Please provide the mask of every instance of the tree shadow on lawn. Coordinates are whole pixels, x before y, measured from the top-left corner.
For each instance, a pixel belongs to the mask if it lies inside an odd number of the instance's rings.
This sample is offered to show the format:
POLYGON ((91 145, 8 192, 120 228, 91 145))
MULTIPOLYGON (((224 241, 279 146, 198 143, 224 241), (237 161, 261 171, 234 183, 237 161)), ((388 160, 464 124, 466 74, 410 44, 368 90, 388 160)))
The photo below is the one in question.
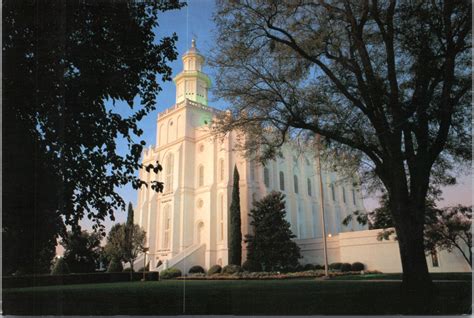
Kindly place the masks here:
POLYGON ((432 308, 418 313, 416 308, 408 311, 400 299, 400 282, 363 282, 299 280, 263 281, 247 281, 186 281, 136 282, 88 285, 53 286, 32 288, 7 289, 3 291, 3 302, 4 314, 27 315, 179 315, 183 314, 232 315, 348 315, 426 314, 440 314, 446 315, 469 314, 471 309, 471 284, 467 282, 455 282, 437 283, 439 294, 432 308))

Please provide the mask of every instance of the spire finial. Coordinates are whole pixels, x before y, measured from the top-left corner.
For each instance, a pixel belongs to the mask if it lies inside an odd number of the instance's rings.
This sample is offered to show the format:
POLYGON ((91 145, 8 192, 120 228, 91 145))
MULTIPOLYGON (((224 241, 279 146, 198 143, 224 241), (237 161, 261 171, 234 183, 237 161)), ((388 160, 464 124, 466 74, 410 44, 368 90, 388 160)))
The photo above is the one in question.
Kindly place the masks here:
POLYGON ((194 48, 196 47, 196 42, 194 38, 193 37, 191 47, 194 48))

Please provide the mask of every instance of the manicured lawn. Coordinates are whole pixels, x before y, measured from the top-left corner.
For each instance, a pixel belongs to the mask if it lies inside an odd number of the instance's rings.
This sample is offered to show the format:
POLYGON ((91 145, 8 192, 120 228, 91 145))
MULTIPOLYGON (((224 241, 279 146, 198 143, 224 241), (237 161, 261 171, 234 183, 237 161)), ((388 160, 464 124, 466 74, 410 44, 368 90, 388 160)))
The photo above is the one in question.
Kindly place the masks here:
MULTIPOLYGON (((400 282, 335 281, 295 280, 277 280, 273 281, 174 281, 96 284, 7 289, 3 289, 3 314, 16 315, 165 315, 188 314, 238 315, 287 315, 348 314, 356 315, 379 314, 397 314, 406 313, 399 295, 400 282)), ((471 305, 471 282, 441 282, 436 284, 439 290, 439 296, 426 314, 469 314, 471 305)))
MULTIPOLYGON (((393 273, 385 274, 381 274, 373 274, 359 275, 341 276, 333 277, 332 280, 402 280, 402 273, 393 273)), ((458 273, 431 273, 432 280, 461 280, 472 281, 472 272, 462 272, 458 273)))

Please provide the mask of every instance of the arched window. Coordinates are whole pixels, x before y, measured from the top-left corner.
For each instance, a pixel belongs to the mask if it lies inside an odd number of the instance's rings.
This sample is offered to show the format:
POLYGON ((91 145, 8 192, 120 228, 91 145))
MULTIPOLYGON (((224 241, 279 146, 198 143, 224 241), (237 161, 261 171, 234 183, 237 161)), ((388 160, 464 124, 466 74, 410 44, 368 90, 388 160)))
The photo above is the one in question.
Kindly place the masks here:
POLYGON ((284 174, 281 170, 279 173, 280 189, 282 191, 286 190, 285 189, 284 174))
POLYGON ((169 154, 166 159, 165 164, 165 179, 164 184, 165 190, 164 188, 164 193, 167 193, 172 192, 173 186, 173 182, 174 158, 173 154, 169 154))
POLYGON ((264 167, 264 183, 267 188, 270 186, 269 171, 270 170, 266 167, 264 167))
POLYGON ((335 189, 333 184, 330 185, 331 188, 332 198, 334 202, 336 199, 335 193, 335 189))
POLYGON ((162 247, 165 249, 169 249, 170 243, 170 239, 171 219, 170 206, 166 205, 163 210, 163 243, 162 247))
POLYGON ((220 197, 219 208, 219 240, 222 241, 224 240, 224 210, 225 212, 224 205, 224 197, 221 193, 220 197))
POLYGON ((225 173, 224 166, 224 159, 220 159, 219 164, 219 181, 223 181, 224 179, 224 171, 225 173))
POLYGON ((202 165, 200 165, 198 169, 198 186, 203 186, 204 184, 204 166, 202 165))
POLYGON ((295 193, 298 193, 299 190, 298 185, 298 179, 296 175, 294 175, 294 189, 295 193))
POLYGON ((343 186, 342 188, 343 202, 346 203, 346 196, 345 189, 343 186))
POLYGON ((311 180, 308 178, 307 181, 307 186, 308 196, 311 196, 312 194, 311 180))

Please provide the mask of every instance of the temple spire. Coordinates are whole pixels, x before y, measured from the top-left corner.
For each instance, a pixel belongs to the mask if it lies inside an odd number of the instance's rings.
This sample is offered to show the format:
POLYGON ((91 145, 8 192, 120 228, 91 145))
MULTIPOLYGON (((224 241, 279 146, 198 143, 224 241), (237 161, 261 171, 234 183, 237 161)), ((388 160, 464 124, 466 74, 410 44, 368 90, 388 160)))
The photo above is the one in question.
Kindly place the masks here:
POLYGON ((202 72, 202 69, 205 59, 200 53, 196 46, 196 40, 193 38, 191 42, 191 46, 182 57, 183 65, 183 71, 178 74, 174 79, 176 86, 176 103, 179 103, 187 99, 206 105, 207 105, 207 100, 208 90, 211 85, 210 79, 206 74, 202 72))

